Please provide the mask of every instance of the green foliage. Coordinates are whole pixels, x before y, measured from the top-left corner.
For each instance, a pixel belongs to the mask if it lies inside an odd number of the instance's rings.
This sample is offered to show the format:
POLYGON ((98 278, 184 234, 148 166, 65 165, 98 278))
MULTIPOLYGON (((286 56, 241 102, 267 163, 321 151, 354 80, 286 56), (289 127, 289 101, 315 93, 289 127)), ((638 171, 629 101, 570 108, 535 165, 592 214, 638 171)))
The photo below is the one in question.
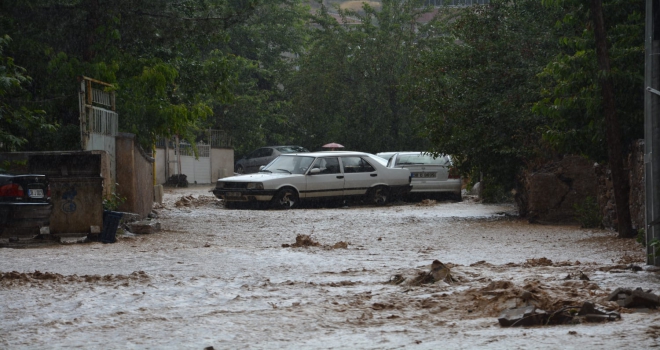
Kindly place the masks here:
POLYGON ((602 227, 602 214, 599 205, 593 197, 587 196, 583 202, 575 204, 573 209, 575 210, 575 219, 580 223, 582 228, 597 228, 602 227))
POLYGON ((114 211, 118 209, 126 200, 126 198, 122 196, 121 196, 116 192, 116 188, 119 184, 115 184, 113 187, 111 195, 107 198, 103 198, 103 206, 104 210, 114 211))
POLYGON ((29 85, 31 78, 25 74, 25 70, 23 67, 16 65, 13 58, 6 56, 5 51, 11 40, 8 36, 0 37, 0 149, 4 151, 14 151, 21 150, 28 142, 28 138, 34 134, 46 131, 55 131, 56 125, 47 121, 44 115, 44 111, 32 109, 24 106, 23 100, 29 100, 29 93, 25 90, 25 86, 29 85))
POLYGON ((653 254, 649 254, 650 257, 655 257, 660 256, 660 239, 659 241, 656 237, 649 242, 649 248, 650 246, 653 250, 653 254))
MULTIPOLYGON (((121 131, 133 132, 144 147, 149 148, 157 137, 176 135, 193 142, 196 130, 210 126, 224 128, 222 120, 213 120, 210 125, 204 121, 216 111, 222 111, 232 100, 237 79, 234 69, 246 60, 237 56, 229 45, 232 28, 253 24, 247 36, 241 39, 246 51, 259 47, 261 51, 271 50, 270 55, 263 54, 248 58, 252 66, 260 66, 260 60, 273 62, 286 46, 273 45, 273 41, 262 39, 292 32, 285 24, 278 30, 272 30, 276 25, 271 17, 272 26, 259 28, 254 19, 260 9, 270 8, 281 9, 280 14, 291 8, 302 8, 299 0, 279 0, 266 2, 262 0, 233 1, 229 0, 189 0, 173 2, 162 0, 121 0, 109 2, 55 0, 17 1, 10 0, 0 3, 0 32, 8 33, 18 39, 9 48, 11 55, 25 64, 26 69, 35 77, 28 93, 44 110, 49 122, 75 126, 78 122, 78 102, 76 77, 82 75, 115 84, 121 131)), ((42 137, 31 146, 47 148, 55 146, 48 137, 42 137)), ((264 90, 276 90, 273 86, 264 90)))
POLYGON ((287 86, 292 96, 294 125, 299 133, 298 142, 315 150, 327 142, 335 141, 343 144, 347 148, 370 152, 398 150, 423 150, 428 146, 425 138, 419 137, 420 118, 411 114, 413 103, 407 96, 404 86, 408 83, 412 67, 420 52, 426 50, 426 38, 429 28, 414 21, 427 10, 419 9, 417 1, 383 0, 379 12, 365 3, 361 12, 346 10, 336 10, 344 23, 338 23, 325 6, 314 17, 315 29, 311 30, 308 49, 298 62, 299 69, 287 86))
POLYGON ((636 238, 636 241, 644 247, 646 247, 646 237, 645 230, 642 228, 638 230, 636 238))
POLYGON ((428 50, 423 50, 415 65, 414 77, 409 87, 411 96, 417 101, 415 112, 424 122, 423 134, 431 140, 431 152, 452 154, 461 173, 475 175, 481 173, 489 180, 482 192, 486 200, 496 200, 513 188, 516 175, 524 165, 537 157, 540 152, 538 145, 540 135, 536 128, 546 123, 546 118, 531 111, 531 105, 540 98, 541 85, 535 77, 559 50, 557 33, 553 29, 555 22, 562 17, 561 9, 547 9, 535 0, 516 1, 494 0, 487 6, 474 6, 446 10, 441 13, 442 22, 435 23, 439 35, 432 38, 428 50))
MULTIPOLYGON (((539 128, 543 136, 543 140, 559 152, 585 155, 594 160, 602 161, 607 159, 605 124, 602 109, 602 96, 598 82, 600 72, 597 65, 594 38, 588 5, 577 1, 546 1, 551 5, 560 5, 567 10, 567 15, 556 25, 565 33, 561 39, 562 51, 553 58, 539 75, 543 82, 543 96, 534 106, 534 112, 542 115, 548 118, 548 123, 539 128)), ((628 144, 631 140, 643 137, 643 116, 644 30, 645 0, 611 0, 603 2, 606 28, 609 44, 609 55, 615 87, 617 114, 624 136, 624 144, 628 144)))

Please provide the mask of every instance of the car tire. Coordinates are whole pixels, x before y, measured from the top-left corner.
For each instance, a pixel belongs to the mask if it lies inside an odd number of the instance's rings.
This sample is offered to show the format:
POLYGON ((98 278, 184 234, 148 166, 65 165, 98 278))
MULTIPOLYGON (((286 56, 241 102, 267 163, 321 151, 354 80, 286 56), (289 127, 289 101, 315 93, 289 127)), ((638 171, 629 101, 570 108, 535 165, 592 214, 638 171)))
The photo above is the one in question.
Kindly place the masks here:
POLYGON ((237 206, 235 202, 227 201, 223 201, 223 207, 226 209, 235 209, 237 206))
POLYGON ((370 190, 367 197, 368 203, 380 206, 384 205, 388 203, 389 197, 390 192, 388 187, 384 186, 378 186, 370 190))
POLYGON ((461 202, 462 200, 462 193, 458 192, 460 193, 453 193, 451 197, 453 200, 457 202, 461 202))
POLYGON ((237 165, 235 171, 238 174, 244 174, 245 172, 245 171, 242 165, 237 165))
POLYGON ((278 191, 271 201, 271 206, 275 209, 292 209, 296 207, 299 203, 299 198, 298 194, 294 189, 290 188, 284 188, 278 191))

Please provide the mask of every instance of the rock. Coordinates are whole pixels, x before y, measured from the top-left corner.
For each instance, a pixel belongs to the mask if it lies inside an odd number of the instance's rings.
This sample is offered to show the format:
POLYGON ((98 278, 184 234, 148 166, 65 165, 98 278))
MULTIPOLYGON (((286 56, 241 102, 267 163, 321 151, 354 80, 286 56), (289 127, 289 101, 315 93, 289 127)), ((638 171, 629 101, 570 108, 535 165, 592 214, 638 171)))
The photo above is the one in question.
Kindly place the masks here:
POLYGON ((451 274, 449 268, 442 263, 438 260, 435 260, 432 262, 430 274, 435 282, 444 281, 448 283, 452 282, 451 274))
POLYGON ((153 221, 138 221, 128 225, 131 232, 137 234, 149 234, 161 231, 161 226, 159 222, 153 221))
POLYGON ((624 299, 628 295, 632 293, 631 289, 622 288, 618 288, 611 292, 607 299, 607 301, 616 301, 620 298, 622 293, 624 295, 624 299))

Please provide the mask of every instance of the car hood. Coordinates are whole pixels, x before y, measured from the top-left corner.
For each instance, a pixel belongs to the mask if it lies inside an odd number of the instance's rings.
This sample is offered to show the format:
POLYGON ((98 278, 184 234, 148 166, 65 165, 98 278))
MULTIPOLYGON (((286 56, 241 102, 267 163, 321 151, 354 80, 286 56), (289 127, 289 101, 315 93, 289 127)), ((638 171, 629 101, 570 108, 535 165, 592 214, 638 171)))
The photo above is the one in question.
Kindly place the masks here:
POLYGON ((278 179, 295 176, 305 176, 300 174, 276 173, 255 173, 251 174, 247 174, 234 176, 220 179, 217 181, 230 182, 262 182, 275 179, 278 179))

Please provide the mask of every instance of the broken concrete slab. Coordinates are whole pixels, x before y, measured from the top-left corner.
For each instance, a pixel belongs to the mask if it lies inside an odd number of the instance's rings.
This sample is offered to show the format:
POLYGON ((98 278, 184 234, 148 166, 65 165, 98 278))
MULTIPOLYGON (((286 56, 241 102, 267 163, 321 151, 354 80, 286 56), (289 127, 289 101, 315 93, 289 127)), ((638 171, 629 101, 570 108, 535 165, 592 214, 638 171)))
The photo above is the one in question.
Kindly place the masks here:
POLYGON ((508 309, 503 312, 498 319, 500 326, 505 327, 531 326, 544 324, 547 319, 547 313, 543 310, 537 309, 533 304, 525 307, 508 309))
POLYGON ((161 231, 161 226, 159 222, 155 221, 139 221, 132 223, 128 224, 129 231, 136 234, 149 234, 161 231))
POLYGON ((618 288, 608 295, 608 301, 616 301, 621 306, 627 308, 655 308, 660 306, 660 297, 650 291, 651 290, 645 291, 640 288, 634 290, 626 288, 618 288))

